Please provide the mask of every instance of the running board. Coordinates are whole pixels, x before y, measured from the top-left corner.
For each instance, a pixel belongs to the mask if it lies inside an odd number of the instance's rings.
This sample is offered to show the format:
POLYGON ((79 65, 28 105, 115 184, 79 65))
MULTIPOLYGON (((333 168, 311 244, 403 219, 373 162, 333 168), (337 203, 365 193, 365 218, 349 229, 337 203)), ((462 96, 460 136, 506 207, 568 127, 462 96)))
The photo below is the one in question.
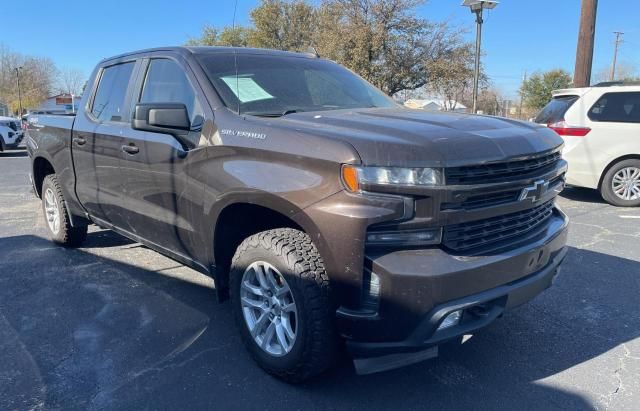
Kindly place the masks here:
POLYGON ((409 353, 400 353, 368 358, 355 358, 353 360, 356 372, 359 375, 366 375, 402 367, 429 359, 434 358, 438 356, 438 346, 434 346, 426 350, 409 353))

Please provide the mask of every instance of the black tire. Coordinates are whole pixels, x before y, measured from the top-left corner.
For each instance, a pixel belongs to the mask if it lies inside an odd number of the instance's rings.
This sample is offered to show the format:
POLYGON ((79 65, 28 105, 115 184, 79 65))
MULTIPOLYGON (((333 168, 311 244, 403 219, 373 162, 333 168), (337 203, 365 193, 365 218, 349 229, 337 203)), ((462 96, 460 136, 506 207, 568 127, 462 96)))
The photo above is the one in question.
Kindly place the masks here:
POLYGON ((75 227, 71 226, 65 200, 55 174, 50 174, 45 177, 42 187, 42 207, 45 220, 45 225, 53 242, 68 247, 75 247, 81 245, 85 240, 87 236, 87 226, 79 226, 75 227), (59 217, 58 231, 54 231, 49 222, 46 209, 46 196, 49 189, 55 198, 59 217))
POLYGON ((337 341, 333 320, 335 313, 330 297, 329 281, 322 258, 308 235, 295 229, 282 228, 262 232, 245 239, 238 248, 233 258, 230 275, 231 297, 234 314, 243 342, 257 363, 270 374, 291 383, 298 383, 323 372, 333 364, 336 355, 337 341), (297 308, 297 319, 296 338, 289 352, 281 356, 274 356, 266 352, 254 341, 244 317, 241 302, 241 283, 244 272, 251 264, 259 261, 264 261, 276 268, 282 275, 292 292, 297 308))
POLYGON ((613 179, 616 174, 623 169, 633 167, 640 169, 640 160, 636 159, 627 159, 619 162, 610 167, 603 177, 600 189, 600 193, 605 201, 615 206, 628 207, 640 206, 640 198, 631 200, 626 200, 617 196, 614 192, 612 185, 613 179))

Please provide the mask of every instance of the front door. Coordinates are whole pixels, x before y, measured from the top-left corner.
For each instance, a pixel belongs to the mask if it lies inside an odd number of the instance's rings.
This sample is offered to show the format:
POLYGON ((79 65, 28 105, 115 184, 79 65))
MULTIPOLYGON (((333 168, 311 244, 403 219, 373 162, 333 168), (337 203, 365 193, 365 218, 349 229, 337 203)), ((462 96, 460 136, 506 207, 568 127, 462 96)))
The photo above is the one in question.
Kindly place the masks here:
POLYGON ((204 187, 189 177, 189 168, 193 166, 194 159, 204 152, 204 146, 200 141, 201 129, 203 121, 203 111, 192 85, 185 72, 185 68, 175 60, 167 58, 151 58, 148 63, 141 86, 139 103, 181 103, 186 105, 192 124, 192 130, 187 138, 180 141, 173 135, 134 130, 130 131, 125 139, 124 144, 129 147, 135 147, 134 152, 124 156, 122 171, 125 178, 125 191, 128 223, 135 234, 157 245, 193 260, 198 260, 193 247, 199 243, 203 228, 197 225, 202 216, 204 187))

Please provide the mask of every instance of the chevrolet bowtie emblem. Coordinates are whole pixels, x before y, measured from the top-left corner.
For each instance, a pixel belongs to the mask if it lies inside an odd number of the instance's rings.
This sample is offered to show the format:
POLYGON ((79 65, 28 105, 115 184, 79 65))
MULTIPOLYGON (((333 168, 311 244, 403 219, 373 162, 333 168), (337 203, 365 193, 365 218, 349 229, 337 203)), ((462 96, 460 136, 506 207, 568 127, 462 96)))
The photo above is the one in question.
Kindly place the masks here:
POLYGON ((548 191, 549 186, 549 182, 544 180, 538 180, 534 182, 533 186, 527 187, 523 189, 519 197, 519 201, 523 201, 526 199, 531 199, 532 203, 538 200, 548 191))

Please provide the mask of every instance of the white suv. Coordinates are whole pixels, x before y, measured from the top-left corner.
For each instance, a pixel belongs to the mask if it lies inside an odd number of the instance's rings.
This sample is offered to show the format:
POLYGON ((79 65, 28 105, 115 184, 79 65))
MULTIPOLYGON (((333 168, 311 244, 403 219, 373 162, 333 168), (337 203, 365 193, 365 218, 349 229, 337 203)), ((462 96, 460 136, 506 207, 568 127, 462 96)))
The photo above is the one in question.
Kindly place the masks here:
POLYGON ((569 169, 565 179, 568 185, 598 189, 605 200, 611 204, 618 206, 640 206, 640 83, 614 83, 602 83, 592 87, 557 90, 553 92, 553 98, 542 110, 533 121, 554 129, 565 141, 563 156, 569 164, 569 169))
POLYGON ((6 117, 0 116, 0 152, 1 152, 7 149, 13 149, 17 148, 23 137, 24 132, 22 129, 21 121, 10 117, 6 117))

